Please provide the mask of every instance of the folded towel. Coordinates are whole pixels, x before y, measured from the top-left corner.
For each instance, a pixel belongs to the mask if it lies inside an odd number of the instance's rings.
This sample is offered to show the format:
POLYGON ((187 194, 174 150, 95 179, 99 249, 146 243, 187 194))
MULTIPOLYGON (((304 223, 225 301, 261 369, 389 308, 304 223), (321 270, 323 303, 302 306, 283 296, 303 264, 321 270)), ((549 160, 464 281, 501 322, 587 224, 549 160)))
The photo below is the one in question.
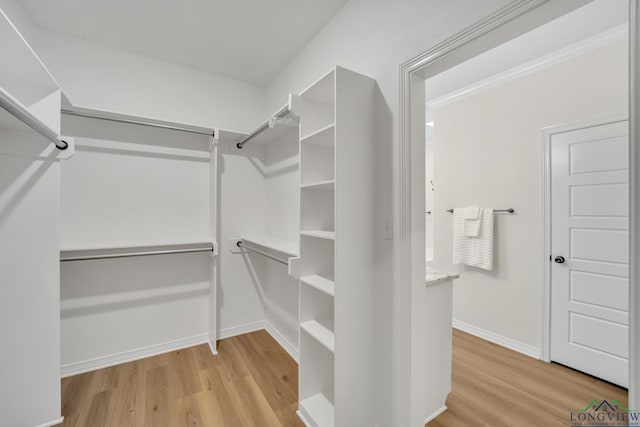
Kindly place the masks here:
POLYGON ((478 205, 465 208, 461 208, 464 219, 464 235, 468 237, 478 237, 480 233, 481 221, 481 209, 478 205))
POLYGON ((493 270, 494 217, 492 208, 485 208, 480 210, 478 222, 479 224, 479 234, 476 236, 467 236, 465 232, 467 210, 455 207, 453 215, 453 264, 464 264, 488 270, 493 270))

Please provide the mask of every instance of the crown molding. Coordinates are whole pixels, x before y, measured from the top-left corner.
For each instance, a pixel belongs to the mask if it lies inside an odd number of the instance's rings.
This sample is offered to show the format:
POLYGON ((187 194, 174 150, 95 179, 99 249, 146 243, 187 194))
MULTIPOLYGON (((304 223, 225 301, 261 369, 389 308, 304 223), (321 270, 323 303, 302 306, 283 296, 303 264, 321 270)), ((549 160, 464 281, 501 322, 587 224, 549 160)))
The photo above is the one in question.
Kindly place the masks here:
POLYGON ((450 103, 477 93, 555 65, 597 49, 611 44, 624 39, 628 37, 628 25, 624 24, 566 47, 544 56, 481 80, 427 102, 427 106, 432 109, 438 108, 450 103))

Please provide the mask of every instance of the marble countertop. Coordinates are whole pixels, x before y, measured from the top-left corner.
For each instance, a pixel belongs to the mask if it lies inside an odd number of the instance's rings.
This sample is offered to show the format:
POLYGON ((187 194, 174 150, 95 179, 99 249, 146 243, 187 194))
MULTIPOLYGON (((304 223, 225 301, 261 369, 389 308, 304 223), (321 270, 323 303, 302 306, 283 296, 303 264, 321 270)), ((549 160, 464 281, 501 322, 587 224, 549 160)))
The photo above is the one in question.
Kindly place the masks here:
POLYGON ((426 286, 430 286, 444 282, 459 278, 459 274, 455 273, 437 271, 427 266, 426 272, 425 283, 426 286))

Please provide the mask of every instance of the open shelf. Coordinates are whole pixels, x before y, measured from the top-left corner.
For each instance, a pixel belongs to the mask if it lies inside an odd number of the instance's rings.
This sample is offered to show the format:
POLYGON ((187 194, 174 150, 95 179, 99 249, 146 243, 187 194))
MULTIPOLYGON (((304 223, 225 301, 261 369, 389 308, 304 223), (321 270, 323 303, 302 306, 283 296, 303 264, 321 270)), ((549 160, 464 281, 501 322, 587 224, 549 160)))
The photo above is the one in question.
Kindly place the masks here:
POLYGON ((334 333, 324 326, 318 322, 314 320, 310 320, 300 324, 300 328, 312 337, 328 350, 334 353, 335 344, 335 340, 334 333))
POLYGON ((268 236, 249 236, 247 237, 242 237, 242 240, 250 244, 278 252, 295 257, 299 257, 299 248, 297 242, 280 239, 268 236))
POLYGON ((333 281, 318 275, 311 275, 309 276, 304 276, 300 278, 301 282, 318 290, 325 293, 330 296, 335 296, 335 285, 333 281))
POLYGON ((335 425, 335 412, 333 403, 322 393, 318 393, 300 402, 299 406, 298 415, 308 427, 330 427, 335 425))
POLYGON ((313 144, 325 146, 329 147, 333 147, 335 139, 334 130, 335 132, 335 127, 334 122, 300 139, 303 144, 313 144))
POLYGON ((334 188, 335 184, 335 179, 330 179, 332 180, 327 180, 305 184, 303 184, 300 186, 302 189, 323 190, 331 190, 334 188))
POLYGON ((133 256, 154 255, 176 253, 185 253, 210 251, 215 254, 217 250, 215 243, 210 239, 196 239, 189 241, 157 242, 136 242, 120 243, 98 244, 82 246, 67 246, 60 249, 60 261, 73 261, 99 259, 114 258, 133 256))
POLYGON ((134 124, 156 126, 154 127, 177 128, 187 131, 211 135, 215 132, 213 128, 190 123, 170 121, 146 116, 131 114, 76 105, 66 106, 62 109, 62 114, 84 117, 106 120, 116 121, 134 124))
POLYGON ((333 231, 317 230, 305 230, 300 232, 301 235, 305 236, 318 238, 330 240, 335 240, 335 232, 333 231))
POLYGON ((335 104, 335 70, 331 70, 299 94, 306 99, 325 104, 335 104))

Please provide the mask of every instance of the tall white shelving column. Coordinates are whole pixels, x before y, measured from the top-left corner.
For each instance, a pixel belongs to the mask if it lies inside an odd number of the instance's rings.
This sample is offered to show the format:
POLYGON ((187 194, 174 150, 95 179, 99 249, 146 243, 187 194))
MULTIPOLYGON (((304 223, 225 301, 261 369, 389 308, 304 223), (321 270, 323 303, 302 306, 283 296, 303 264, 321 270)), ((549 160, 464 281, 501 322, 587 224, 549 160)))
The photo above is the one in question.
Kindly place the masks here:
POLYGON ((373 295, 372 288, 374 269, 374 174, 373 139, 375 81, 359 74, 337 67, 300 94, 300 235, 300 354, 299 417, 310 427, 371 425, 373 358, 373 295))

